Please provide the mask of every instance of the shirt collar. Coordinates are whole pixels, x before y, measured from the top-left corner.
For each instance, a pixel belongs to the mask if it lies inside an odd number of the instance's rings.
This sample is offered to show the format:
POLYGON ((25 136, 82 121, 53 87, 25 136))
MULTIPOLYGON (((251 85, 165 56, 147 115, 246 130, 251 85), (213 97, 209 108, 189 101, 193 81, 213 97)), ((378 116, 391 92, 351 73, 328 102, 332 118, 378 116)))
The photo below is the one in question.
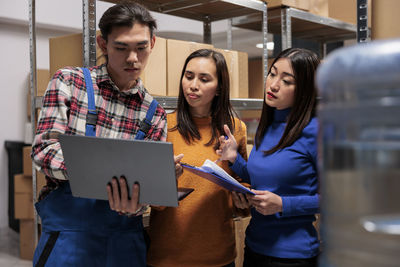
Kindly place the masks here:
POLYGON ((143 98, 145 94, 145 91, 142 80, 138 78, 136 85, 128 90, 124 91, 120 91, 113 81, 112 80, 108 73, 106 64, 103 64, 96 69, 96 82, 99 84, 103 83, 107 83, 111 85, 113 89, 117 91, 121 94, 126 96, 131 95, 139 94, 140 97, 143 98))

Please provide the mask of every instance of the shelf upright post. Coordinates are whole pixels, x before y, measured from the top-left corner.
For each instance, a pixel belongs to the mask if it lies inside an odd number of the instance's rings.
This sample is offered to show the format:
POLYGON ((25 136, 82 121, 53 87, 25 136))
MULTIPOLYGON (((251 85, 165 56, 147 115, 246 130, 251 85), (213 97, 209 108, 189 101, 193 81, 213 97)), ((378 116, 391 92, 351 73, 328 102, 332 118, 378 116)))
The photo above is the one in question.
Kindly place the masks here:
POLYGON ((326 42, 322 42, 320 46, 321 56, 321 58, 325 58, 327 54, 327 44, 326 42))
POLYGON ((268 70, 268 51, 267 47, 268 37, 268 28, 267 6, 267 2, 264 1, 263 4, 262 17, 263 15, 262 24, 263 44, 263 64, 264 68, 263 77, 263 84, 265 87, 266 78, 267 80, 268 70))
POLYGON ((287 8, 282 8, 281 11, 281 30, 282 46, 282 50, 293 47, 292 46, 292 37, 291 20, 291 16, 287 8))
MULTIPOLYGON (((32 137, 34 138, 35 134, 36 122, 36 105, 37 79, 36 45, 36 17, 35 0, 29 0, 29 30, 30 52, 30 98, 31 104, 31 123, 32 137)), ((37 187, 36 170, 32 162, 32 184, 33 192, 32 196, 33 200, 33 205, 37 200, 37 187)), ((38 215, 35 208, 33 210, 34 214, 33 218, 34 232, 34 243, 36 247, 38 240, 38 215)), ((33 139, 31 143, 33 144, 33 139)))
POLYGON ((88 67, 96 65, 96 4, 95 0, 82 0, 83 6, 83 36, 82 40, 83 52, 83 63, 84 67, 88 67))
POLYGON ((368 7, 367 0, 357 0, 357 42, 360 43, 364 43, 369 41, 368 17, 368 7))
POLYGON ((203 42, 206 44, 210 44, 212 43, 211 34, 211 20, 209 16, 205 16, 203 23, 203 42))
POLYGON ((228 19, 227 22, 227 48, 228 50, 232 50, 232 19, 228 19))

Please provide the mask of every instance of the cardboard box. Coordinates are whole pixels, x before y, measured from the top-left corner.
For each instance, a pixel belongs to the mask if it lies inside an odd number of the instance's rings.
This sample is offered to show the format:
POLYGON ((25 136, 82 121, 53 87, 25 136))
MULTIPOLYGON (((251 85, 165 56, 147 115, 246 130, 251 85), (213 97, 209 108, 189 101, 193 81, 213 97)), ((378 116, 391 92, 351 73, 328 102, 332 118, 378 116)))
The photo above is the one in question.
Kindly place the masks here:
POLYGON ((179 91, 180 79, 183 66, 186 59, 191 53, 199 49, 204 49, 202 48, 211 49, 214 47, 212 45, 193 42, 183 41, 179 40, 167 39, 167 96, 179 96, 179 91))
MULTIPOLYGON (((70 35, 52 38, 49 39, 50 61, 50 75, 54 75, 57 70, 66 66, 83 66, 82 34, 73 34, 70 35)), ((167 77, 166 64, 166 39, 160 37, 156 37, 156 42, 152 52, 149 57, 147 65, 141 76, 146 89, 153 95, 166 96, 166 81, 167 77)), ((100 65, 106 62, 106 60, 97 44, 96 45, 96 65, 100 65)), ((97 31, 97 36, 101 32, 97 31)))
POLYGON ((145 87, 151 95, 156 96, 167 96, 167 39, 159 37, 156 37, 156 41, 153 49, 151 53, 146 67, 141 76, 143 82, 145 87))
MULTIPOLYGON (((248 69, 249 77, 249 98, 256 98, 263 99, 264 97, 264 71, 263 60, 261 59, 252 59, 254 60, 249 60, 249 71, 248 69)), ((268 69, 270 68, 274 58, 269 58, 268 61, 268 69)))
MULTIPOLYGON (((26 176, 22 174, 17 174, 15 175, 14 176, 14 193, 32 193, 33 188, 32 183, 32 176, 26 176)), ((46 182, 45 175, 41 172, 36 171, 36 179, 37 195, 41 189, 46 185, 46 182)))
POLYGON ((20 231, 19 235, 20 243, 20 258, 26 260, 33 260, 34 250, 35 249, 34 234, 35 225, 33 219, 23 219, 25 220, 20 220, 20 231))
POLYGON ((22 174, 18 174, 14 175, 14 193, 31 193, 33 188, 32 185, 32 177, 30 176, 26 176, 22 174))
POLYGON ((29 146, 24 146, 23 149, 23 174, 26 176, 32 176, 32 163, 31 154, 32 148, 29 144, 29 146))
POLYGON ((383 39, 400 38, 400 25, 398 17, 398 12, 400 9, 400 1, 396 0, 381 0, 377 1, 374 1, 372 7, 372 21, 371 38, 375 40, 376 39, 383 39))
MULTIPOLYGON (((33 219, 34 212, 33 211, 34 207, 33 202, 33 197, 32 193, 33 191, 32 180, 32 176, 26 176, 22 174, 16 174, 14 177, 14 210, 15 218, 20 219, 33 219)), ((38 198, 41 189, 45 186, 46 182, 45 177, 43 173, 37 172, 36 181, 36 193, 38 198)))
MULTIPOLYGON (((33 188, 32 183, 32 177, 31 175, 17 174, 15 175, 14 176, 14 193, 24 193, 32 195, 33 188)), ((39 193, 42 188, 46 185, 46 179, 45 175, 41 172, 36 171, 36 193, 39 197, 39 193)))
POLYGON ((230 79, 230 98, 249 98, 249 86, 248 61, 248 57, 247 53, 233 50, 215 49, 217 51, 223 54, 225 58, 228 68, 230 79))
MULTIPOLYGON (((352 24, 357 25, 357 0, 328 0, 329 17, 346 22, 352 24)), ((368 12, 368 27, 371 27, 371 8, 372 8, 371 4, 371 0, 368 0, 367 4, 368 4, 367 10, 368 12)), ((393 0, 393 2, 398 2, 395 0, 393 0)))
POLYGON ((47 69, 37 69, 37 91, 36 96, 44 96, 44 94, 46 90, 49 83, 50 77, 50 71, 47 69))
POLYGON ((33 213, 34 215, 33 206, 34 208, 33 203, 32 191, 29 193, 15 193, 14 196, 14 215, 16 219, 33 219, 33 213))
POLYGON ((52 77, 56 71, 66 66, 82 66, 83 64, 82 34, 72 34, 70 35, 62 36, 53 38, 49 38, 49 46, 50 68, 49 70, 52 77))
POLYGON ((268 9, 273 8, 281 7, 282 6, 286 6, 295 8, 307 11, 309 10, 309 5, 310 7, 309 1, 303 0, 264 0, 262 1, 267 2, 267 5, 268 9))
POLYGON ((317 15, 325 17, 329 17, 329 9, 328 0, 309 0, 309 12, 314 14, 317 15))
MULTIPOLYGON (((263 98, 264 86, 263 82, 264 80, 263 74, 264 72, 262 59, 256 59, 252 60, 249 60, 248 69, 249 67, 249 98, 263 98)), ((269 63, 267 67, 270 67, 269 63)))
POLYGON ((234 63, 235 68, 232 75, 233 75, 233 85, 232 89, 233 97, 231 94, 231 98, 248 98, 249 94, 248 65, 248 55, 246 52, 236 51, 238 60, 234 63))

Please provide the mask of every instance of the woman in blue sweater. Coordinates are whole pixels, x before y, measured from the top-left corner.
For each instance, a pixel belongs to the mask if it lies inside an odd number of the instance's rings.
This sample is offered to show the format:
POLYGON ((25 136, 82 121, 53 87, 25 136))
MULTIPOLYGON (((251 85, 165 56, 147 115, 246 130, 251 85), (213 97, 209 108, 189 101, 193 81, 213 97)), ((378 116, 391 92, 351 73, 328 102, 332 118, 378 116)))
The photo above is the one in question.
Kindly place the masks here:
POLYGON ((237 144, 229 129, 225 127, 226 138, 220 136, 221 146, 217 153, 221 156, 220 160, 228 160, 233 171, 250 184, 255 195, 233 193, 234 204, 241 209, 251 207, 252 218, 246 231, 244 265, 253 267, 260 266, 317 266, 317 256, 319 252, 319 242, 317 232, 313 225, 315 214, 319 212, 319 202, 317 168, 317 136, 318 124, 315 115, 317 90, 314 85, 314 75, 319 62, 318 58, 313 52, 303 49, 291 48, 281 52, 273 62, 266 79, 264 101, 262 112, 255 138, 255 144, 247 163, 237 152, 237 144))

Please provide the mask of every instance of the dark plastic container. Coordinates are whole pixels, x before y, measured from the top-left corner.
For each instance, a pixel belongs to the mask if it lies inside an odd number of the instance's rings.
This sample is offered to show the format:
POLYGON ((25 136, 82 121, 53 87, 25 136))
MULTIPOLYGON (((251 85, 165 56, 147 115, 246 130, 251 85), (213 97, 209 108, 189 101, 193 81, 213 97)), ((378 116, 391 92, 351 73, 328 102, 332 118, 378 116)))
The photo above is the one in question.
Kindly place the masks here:
POLYGON ((5 147, 7 151, 8 157, 8 217, 9 227, 15 231, 19 232, 19 220, 15 219, 14 212, 14 175, 19 174, 23 172, 23 148, 26 144, 24 142, 12 141, 5 141, 5 147))

